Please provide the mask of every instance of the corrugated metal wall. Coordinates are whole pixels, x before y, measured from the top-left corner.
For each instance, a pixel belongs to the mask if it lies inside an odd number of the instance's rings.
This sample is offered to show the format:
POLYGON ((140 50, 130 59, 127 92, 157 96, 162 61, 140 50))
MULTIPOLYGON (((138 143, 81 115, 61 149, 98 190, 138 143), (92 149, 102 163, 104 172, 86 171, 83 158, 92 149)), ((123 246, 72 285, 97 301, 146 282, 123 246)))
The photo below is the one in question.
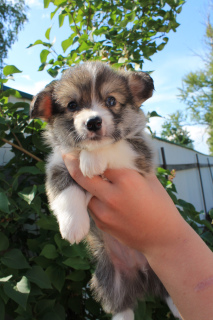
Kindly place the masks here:
POLYGON ((163 167, 165 165, 169 170, 174 169, 176 170, 176 175, 173 181, 177 187, 178 198, 182 199, 193 204, 198 211, 204 210, 208 212, 213 206, 213 157, 211 156, 204 155, 198 152, 177 145, 160 139, 153 139, 154 147, 156 151, 156 160, 158 165, 163 167), (163 160, 163 153, 164 151, 165 163, 163 160), (200 172, 199 170, 197 161, 199 162, 200 172))

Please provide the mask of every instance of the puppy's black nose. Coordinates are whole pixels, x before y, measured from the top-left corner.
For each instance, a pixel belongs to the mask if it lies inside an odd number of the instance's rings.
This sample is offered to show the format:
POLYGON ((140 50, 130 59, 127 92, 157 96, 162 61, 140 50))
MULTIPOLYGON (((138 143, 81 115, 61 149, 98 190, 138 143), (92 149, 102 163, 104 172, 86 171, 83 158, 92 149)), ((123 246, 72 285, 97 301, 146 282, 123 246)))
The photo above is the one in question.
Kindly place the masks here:
POLYGON ((99 117, 97 116, 93 118, 89 118, 86 123, 86 126, 89 131, 99 131, 97 130, 101 129, 102 125, 102 119, 99 117))

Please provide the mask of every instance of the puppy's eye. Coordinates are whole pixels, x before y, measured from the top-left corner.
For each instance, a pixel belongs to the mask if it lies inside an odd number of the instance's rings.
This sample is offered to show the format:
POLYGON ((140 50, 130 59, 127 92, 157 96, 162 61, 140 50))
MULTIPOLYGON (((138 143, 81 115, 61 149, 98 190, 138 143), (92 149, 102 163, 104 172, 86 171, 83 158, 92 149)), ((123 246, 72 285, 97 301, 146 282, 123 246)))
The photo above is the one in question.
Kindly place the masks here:
POLYGON ((116 99, 112 96, 111 96, 107 98, 106 101, 106 106, 111 107, 116 105, 116 99))
POLYGON ((74 111, 78 109, 78 106, 76 102, 74 101, 72 101, 68 103, 67 107, 70 111, 74 111))

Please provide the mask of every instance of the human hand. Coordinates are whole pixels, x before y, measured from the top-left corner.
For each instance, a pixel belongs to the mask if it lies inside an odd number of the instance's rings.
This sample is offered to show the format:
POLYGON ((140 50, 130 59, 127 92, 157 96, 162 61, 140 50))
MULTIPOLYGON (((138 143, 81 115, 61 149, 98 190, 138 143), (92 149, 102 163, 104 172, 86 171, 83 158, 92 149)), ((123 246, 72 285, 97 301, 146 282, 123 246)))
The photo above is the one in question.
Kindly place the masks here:
POLYGON ((74 180, 85 189, 93 195, 88 206, 96 223, 97 227, 113 236, 126 245, 145 253, 151 247, 161 247, 175 238, 175 228, 177 227, 180 216, 172 201, 154 174, 143 176, 137 172, 129 169, 105 170, 104 176, 109 180, 107 181, 98 176, 91 179, 83 176, 79 168, 79 161, 70 155, 65 155, 64 159, 66 166, 74 180))

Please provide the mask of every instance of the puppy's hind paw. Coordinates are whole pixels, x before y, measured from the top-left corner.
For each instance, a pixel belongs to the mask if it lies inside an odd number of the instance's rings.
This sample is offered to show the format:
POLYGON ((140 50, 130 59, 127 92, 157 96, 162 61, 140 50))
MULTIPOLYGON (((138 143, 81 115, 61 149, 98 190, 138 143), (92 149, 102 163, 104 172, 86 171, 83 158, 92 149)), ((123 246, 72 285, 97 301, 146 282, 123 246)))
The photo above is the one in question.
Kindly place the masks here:
POLYGON ((113 316, 112 320, 134 320, 134 314, 133 310, 129 309, 128 309, 124 311, 116 314, 116 315, 113 316))
POLYGON ((74 221, 72 221, 68 223, 64 223, 63 221, 59 224, 60 226, 60 232, 63 238, 67 240, 72 244, 81 242, 87 235, 89 233, 90 225, 90 220, 88 214, 87 215, 83 215, 83 219, 80 217, 74 221))
POLYGON ((63 238, 67 240, 72 244, 77 243, 84 239, 89 232, 90 226, 90 221, 89 216, 87 210, 87 204, 90 199, 90 195, 81 190, 78 186, 70 186, 59 194, 51 203, 51 208, 54 214, 57 218, 59 225, 60 232, 63 238))

